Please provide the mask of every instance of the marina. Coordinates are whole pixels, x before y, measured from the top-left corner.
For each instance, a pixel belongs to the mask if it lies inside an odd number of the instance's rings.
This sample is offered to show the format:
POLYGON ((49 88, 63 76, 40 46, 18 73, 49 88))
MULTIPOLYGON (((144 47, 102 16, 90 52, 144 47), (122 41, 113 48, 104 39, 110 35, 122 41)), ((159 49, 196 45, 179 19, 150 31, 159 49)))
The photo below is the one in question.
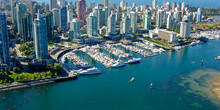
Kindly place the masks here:
POLYGON ((143 57, 147 57, 151 56, 151 53, 136 47, 131 45, 125 45, 121 43, 120 43, 116 45, 121 46, 126 49, 139 54, 143 56, 143 57))
POLYGON ((83 60, 79 57, 73 52, 70 52, 66 54, 62 57, 61 63, 62 61, 63 65, 66 61, 66 60, 70 60, 76 68, 90 68, 91 67, 89 63, 83 60))
POLYGON ((141 47, 148 50, 152 52, 153 54, 150 55, 154 56, 158 54, 156 53, 161 53, 165 52, 165 50, 161 48, 157 49, 158 48, 154 48, 154 44, 152 43, 150 43, 146 41, 144 43, 138 42, 134 42, 133 44, 137 46, 141 47))
POLYGON ((107 55, 103 53, 102 54, 99 50, 100 46, 98 45, 95 46, 89 46, 79 49, 82 51, 87 54, 94 59, 102 64, 108 68, 111 68, 113 64, 117 63, 115 62, 117 61, 111 58, 107 55))
POLYGON ((202 31, 194 33, 193 33, 190 35, 194 38, 197 38, 204 37, 210 40, 219 39, 220 37, 220 30, 217 30, 213 31, 202 31))
POLYGON ((103 49, 104 49, 110 53, 112 53, 114 55, 119 57, 120 58, 125 58, 132 57, 132 55, 128 53, 126 53, 123 51, 117 48, 112 47, 115 45, 108 44, 104 46, 103 45, 103 49))

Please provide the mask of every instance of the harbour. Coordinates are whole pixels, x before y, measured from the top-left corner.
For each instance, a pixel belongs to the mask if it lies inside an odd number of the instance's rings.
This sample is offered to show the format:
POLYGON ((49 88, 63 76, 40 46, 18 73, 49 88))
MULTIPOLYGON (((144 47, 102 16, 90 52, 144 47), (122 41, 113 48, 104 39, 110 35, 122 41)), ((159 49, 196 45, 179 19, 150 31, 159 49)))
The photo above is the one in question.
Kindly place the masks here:
POLYGON ((100 75, 84 76, 79 76, 79 80, 72 80, 59 83, 33 87, 10 91, 0 94, 0 107, 7 109, 17 105, 17 109, 31 109, 35 110, 42 109, 42 106, 37 106, 45 103, 44 109, 52 109, 56 110, 64 108, 71 109, 73 105, 75 108, 85 110, 89 107, 92 109, 96 109, 100 110, 110 106, 112 106, 108 109, 125 109, 130 110, 138 107, 140 109, 163 109, 165 105, 167 109, 192 110, 201 109, 199 110, 214 109, 212 110, 219 108, 208 99, 203 97, 203 96, 187 93, 188 89, 182 89, 176 81, 179 75, 189 74, 195 70, 210 68, 220 71, 219 61, 215 60, 219 53, 219 48, 220 40, 211 40, 207 43, 202 43, 195 46, 189 46, 176 51, 168 51, 157 56, 145 58, 141 55, 137 53, 132 53, 133 57, 141 58, 141 63, 133 65, 127 65, 126 67, 117 69, 107 68, 102 64, 96 61, 91 57, 86 54, 76 54, 89 63, 93 67, 99 68, 104 73, 100 75), (201 69, 201 60, 204 59, 204 65, 201 69), (130 81, 133 76, 136 80, 131 83, 130 81), (150 87, 151 81, 153 84, 152 90, 150 87), (167 105, 171 104, 174 106, 167 107, 167 105), (37 96, 40 91, 42 95, 37 96), (87 107, 82 106, 86 103, 87 107), (63 100, 69 101, 64 103, 63 100), (45 91, 44 95, 41 91, 45 91), (31 97, 31 101, 27 100, 31 97), (23 104, 25 100, 27 103, 23 104), (102 97, 108 97, 107 99, 102 97), (166 99, 166 102, 162 101, 166 99), (55 105, 54 103, 60 103, 55 105), (114 104, 114 106, 110 105, 114 104))

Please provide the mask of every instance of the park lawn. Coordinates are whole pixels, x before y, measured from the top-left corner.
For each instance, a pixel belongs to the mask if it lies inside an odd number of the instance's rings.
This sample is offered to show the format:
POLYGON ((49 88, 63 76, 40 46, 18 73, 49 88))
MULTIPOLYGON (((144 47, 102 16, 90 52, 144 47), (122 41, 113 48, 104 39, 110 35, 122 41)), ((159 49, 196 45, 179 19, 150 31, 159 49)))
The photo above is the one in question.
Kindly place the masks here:
POLYGON ((172 47, 168 45, 159 41, 151 39, 144 39, 146 40, 152 43, 153 43, 163 46, 167 48, 171 48, 172 47))
POLYGON ((35 74, 33 73, 24 72, 20 73, 16 73, 12 72, 14 74, 8 76, 14 79, 17 75, 22 75, 20 74, 27 75, 33 76, 35 74))
MULTIPOLYGON (((32 77, 32 79, 35 73, 40 74, 47 72, 48 71, 45 71, 41 72, 37 72, 31 73, 25 72, 17 73, 11 72, 14 74, 10 75, 7 75, 13 79, 16 79, 14 78, 18 75, 28 75, 32 77)), ((42 79, 47 78, 51 78, 48 76, 46 77, 42 76, 42 79)))

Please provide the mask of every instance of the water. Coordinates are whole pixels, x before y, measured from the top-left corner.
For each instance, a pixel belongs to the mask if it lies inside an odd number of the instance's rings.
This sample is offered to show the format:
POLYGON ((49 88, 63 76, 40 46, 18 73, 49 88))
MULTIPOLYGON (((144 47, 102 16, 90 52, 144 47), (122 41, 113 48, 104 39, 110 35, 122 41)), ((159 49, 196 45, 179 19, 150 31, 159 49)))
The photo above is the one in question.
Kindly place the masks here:
POLYGON ((215 19, 213 20, 217 20, 220 21, 220 16, 211 16, 215 19))
MULTIPOLYGON (((187 4, 199 7, 208 8, 218 8, 220 5, 220 0, 167 0, 165 1, 169 1, 172 5, 172 2, 181 3, 183 2, 187 4)), ((150 5, 152 4, 152 0, 126 0, 124 1, 128 2, 128 6, 132 6, 132 3, 135 2, 138 4, 136 5, 141 5, 146 4, 150 5)), ((90 1, 86 0, 87 4, 89 4, 91 2, 96 3, 96 4, 100 2, 101 3, 103 3, 103 0, 96 0, 90 1)), ((120 5, 120 1, 122 0, 109 0, 109 2, 113 2, 117 3, 118 7, 120 5)), ((160 5, 162 5, 164 1, 164 0, 157 0, 157 3, 160 5)), ((49 3, 49 0, 36 0, 39 2, 44 2, 49 3)), ((71 1, 74 2, 79 0, 65 0, 67 1, 71 1)))
POLYGON ((144 58, 137 54, 133 54, 137 57, 143 58, 140 64, 130 65, 117 69, 112 69, 106 68, 101 64, 95 61, 86 55, 79 53, 85 59, 94 66, 100 68, 103 74, 91 76, 81 76, 76 80, 68 81, 41 86, 10 91, 4 93, 0 93, 0 106, 1 110, 5 110, 12 109, 15 105, 17 110, 58 110, 62 109, 69 110, 104 110, 158 110, 162 109, 169 110, 214 110, 219 109, 219 101, 215 99, 212 93, 206 89, 209 89, 208 82, 202 78, 205 78, 203 73, 211 73, 220 74, 220 61, 213 60, 220 53, 220 40, 215 40, 193 47, 189 47, 176 51, 169 51, 163 54, 154 57, 144 58), (128 81, 134 76, 136 80, 132 83, 128 81), (204 65, 201 69, 201 60, 204 59, 204 65), (150 83, 153 82, 153 88, 150 90, 150 83), (201 75, 202 80, 196 78, 201 75), (201 92, 205 90, 208 92, 201 92))

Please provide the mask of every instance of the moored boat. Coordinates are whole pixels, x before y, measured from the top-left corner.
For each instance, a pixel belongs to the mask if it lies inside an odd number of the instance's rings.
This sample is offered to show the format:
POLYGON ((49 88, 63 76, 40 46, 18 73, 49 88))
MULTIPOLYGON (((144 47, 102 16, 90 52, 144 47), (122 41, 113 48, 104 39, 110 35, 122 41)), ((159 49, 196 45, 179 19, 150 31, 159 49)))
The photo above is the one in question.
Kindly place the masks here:
POLYGON ((127 61, 129 62, 127 63, 131 64, 140 63, 141 59, 142 58, 134 58, 127 61))
POLYGON ((93 67, 95 68, 90 68, 86 70, 80 70, 78 73, 82 75, 88 75, 97 74, 101 74, 101 71, 97 68, 93 67))

